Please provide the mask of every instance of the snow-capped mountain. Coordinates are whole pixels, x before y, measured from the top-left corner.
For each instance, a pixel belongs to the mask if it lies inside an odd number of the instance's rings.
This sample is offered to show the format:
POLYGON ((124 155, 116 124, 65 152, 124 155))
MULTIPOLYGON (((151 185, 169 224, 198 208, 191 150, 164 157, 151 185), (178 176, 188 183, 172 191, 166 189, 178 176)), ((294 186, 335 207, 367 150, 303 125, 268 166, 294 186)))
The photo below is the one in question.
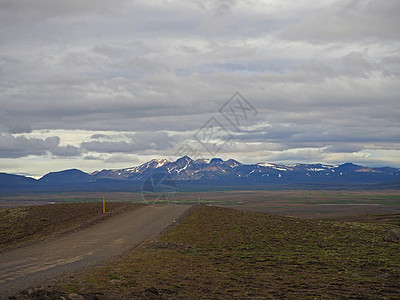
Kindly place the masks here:
POLYGON ((140 180, 155 172, 161 172, 170 174, 171 177, 178 179, 200 179, 209 177, 213 177, 217 174, 232 173, 232 170, 243 164, 232 159, 225 161, 219 158, 194 160, 187 156, 184 156, 173 162, 163 159, 154 159, 139 166, 130 168, 96 171, 90 175, 100 178, 120 179, 131 180, 140 180))
POLYGON ((193 160, 189 156, 184 156, 172 162, 165 159, 154 159, 139 166, 124 169, 95 171, 91 175, 97 178, 124 179, 125 180, 142 180, 155 172, 169 174, 170 177, 177 180, 213 180, 218 179, 226 181, 228 180, 247 179, 248 181, 267 182, 273 183, 277 182, 288 183, 299 182, 303 183, 314 182, 345 182, 348 180, 359 183, 378 182, 382 182, 400 179, 400 173, 399 169, 386 167, 384 168, 371 168, 353 164, 347 163, 340 165, 314 164, 301 164, 283 165, 264 162, 253 164, 243 164, 235 160, 231 159, 225 161, 219 158, 193 160))
POLYGON ((0 173, 0 190, 4 193, 27 192, 93 191, 141 191, 144 182, 150 178, 166 178, 172 180, 184 190, 207 189, 244 189, 293 188, 309 189, 372 188, 376 189, 385 188, 400 189, 400 169, 388 167, 378 168, 372 168, 349 163, 338 165, 316 164, 299 164, 284 165, 265 162, 261 162, 254 164, 244 164, 232 159, 225 161, 219 158, 193 160, 188 155, 173 161, 162 159, 154 159, 138 166, 122 169, 115 169, 98 171, 88 174, 75 169, 49 173, 38 180, 22 176, 0 173))

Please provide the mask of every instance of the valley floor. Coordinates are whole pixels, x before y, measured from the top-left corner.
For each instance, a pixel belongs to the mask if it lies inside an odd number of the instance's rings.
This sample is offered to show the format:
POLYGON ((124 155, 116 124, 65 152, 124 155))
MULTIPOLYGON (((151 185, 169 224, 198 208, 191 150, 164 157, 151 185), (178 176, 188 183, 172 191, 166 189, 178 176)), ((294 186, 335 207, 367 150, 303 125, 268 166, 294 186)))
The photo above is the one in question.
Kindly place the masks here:
POLYGON ((323 220, 312 220, 280 216, 208 206, 197 206, 185 220, 162 236, 123 256, 110 264, 92 270, 66 284, 59 286, 58 291, 81 294, 87 298, 110 299, 285 299, 333 299, 341 298, 380 299, 400 299, 400 248, 398 243, 386 242, 383 238, 388 229, 396 225, 381 223, 340 222, 323 220))

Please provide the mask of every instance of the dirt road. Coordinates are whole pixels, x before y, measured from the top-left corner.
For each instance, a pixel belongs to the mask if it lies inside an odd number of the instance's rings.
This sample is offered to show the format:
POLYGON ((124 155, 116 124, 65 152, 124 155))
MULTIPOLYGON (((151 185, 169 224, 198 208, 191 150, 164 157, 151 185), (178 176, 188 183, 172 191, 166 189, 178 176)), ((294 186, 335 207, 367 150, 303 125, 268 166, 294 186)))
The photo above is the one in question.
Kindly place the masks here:
POLYGON ((186 211, 191 206, 177 205, 168 205, 160 206, 154 205, 144 207, 140 209, 123 213, 81 231, 69 234, 60 238, 40 243, 0 254, 0 296, 9 295, 23 289, 45 283, 56 277, 81 270, 87 267, 101 263, 128 250, 159 233, 186 211))

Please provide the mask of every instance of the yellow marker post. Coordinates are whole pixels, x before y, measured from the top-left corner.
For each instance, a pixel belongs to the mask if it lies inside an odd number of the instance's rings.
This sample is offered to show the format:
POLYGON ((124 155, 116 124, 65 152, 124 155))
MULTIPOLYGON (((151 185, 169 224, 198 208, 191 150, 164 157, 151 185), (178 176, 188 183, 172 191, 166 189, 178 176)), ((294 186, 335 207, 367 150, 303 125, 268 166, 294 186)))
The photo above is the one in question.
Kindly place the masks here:
POLYGON ((105 197, 103 194, 103 215, 105 212, 105 197))

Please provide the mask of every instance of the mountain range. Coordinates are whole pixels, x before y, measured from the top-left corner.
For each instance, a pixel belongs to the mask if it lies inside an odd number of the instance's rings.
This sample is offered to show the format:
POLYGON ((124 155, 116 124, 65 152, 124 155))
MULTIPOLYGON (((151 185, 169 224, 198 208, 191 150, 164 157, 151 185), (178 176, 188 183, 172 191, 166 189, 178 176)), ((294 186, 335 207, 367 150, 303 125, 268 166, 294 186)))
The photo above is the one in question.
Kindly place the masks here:
POLYGON ((38 180, 19 175, 0 173, 0 191, 8 193, 29 192, 89 191, 140 191, 145 181, 153 176, 162 177, 174 182, 174 186, 183 190, 209 189, 248 189, 255 188, 259 189, 280 188, 332 189, 345 188, 400 188, 400 169, 388 167, 374 168, 362 166, 351 163, 346 163, 338 165, 318 164, 299 164, 284 165, 268 163, 243 164, 233 159, 225 160, 218 158, 194 160, 187 156, 183 156, 175 161, 169 161, 165 159, 153 159, 139 166, 122 169, 106 169, 88 174, 76 169, 48 173, 38 180))

